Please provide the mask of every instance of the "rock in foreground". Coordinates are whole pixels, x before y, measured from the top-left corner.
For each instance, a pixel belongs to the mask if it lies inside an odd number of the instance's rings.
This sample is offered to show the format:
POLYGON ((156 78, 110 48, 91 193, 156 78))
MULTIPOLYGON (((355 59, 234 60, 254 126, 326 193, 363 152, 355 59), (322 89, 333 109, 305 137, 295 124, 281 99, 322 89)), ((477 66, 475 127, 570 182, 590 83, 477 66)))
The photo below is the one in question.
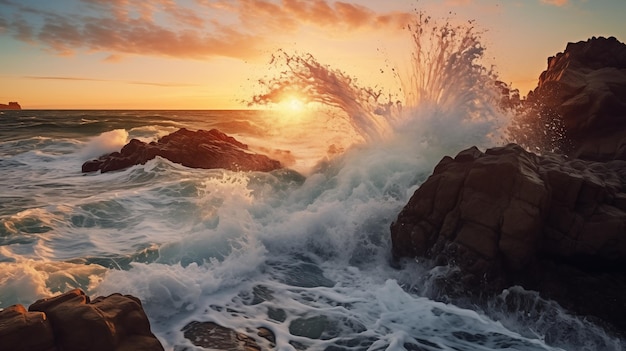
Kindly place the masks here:
POLYGON ((103 173, 122 169, 139 164, 144 164, 158 155, 169 160, 187 167, 208 169, 221 168, 234 171, 269 171, 281 168, 280 162, 263 155, 254 153, 248 150, 248 146, 225 134, 216 129, 192 131, 183 128, 175 132, 163 137, 156 142, 152 142, 148 144, 134 138, 118 152, 103 156, 95 160, 85 162, 82 166, 82 172, 91 172, 99 170, 103 173))
POLYGON ((417 190, 391 227, 392 249, 395 257, 429 257, 438 265, 453 264, 460 268, 461 274, 459 281, 462 287, 478 293, 489 291, 494 292, 516 284, 535 289, 579 312, 594 314, 617 325, 622 331, 626 331, 623 313, 626 309, 626 297, 622 296, 623 289, 615 290, 614 285, 626 287, 626 161, 594 162, 568 158, 555 154, 540 156, 527 152, 517 145, 511 144, 505 147, 490 149, 483 153, 474 147, 459 153, 455 158, 445 157, 436 167, 433 174, 417 190), (590 282, 581 283, 582 276, 589 277, 590 282), (583 295, 589 300, 579 301, 583 295))
POLYGON ((78 350, 103 351, 155 351, 164 350, 161 344, 151 332, 149 322, 138 299, 132 296, 116 294, 91 300, 80 290, 76 289, 58 296, 37 301, 29 307, 28 311, 21 305, 14 305, 0 312, 0 350, 47 351, 60 350, 69 351, 78 350))

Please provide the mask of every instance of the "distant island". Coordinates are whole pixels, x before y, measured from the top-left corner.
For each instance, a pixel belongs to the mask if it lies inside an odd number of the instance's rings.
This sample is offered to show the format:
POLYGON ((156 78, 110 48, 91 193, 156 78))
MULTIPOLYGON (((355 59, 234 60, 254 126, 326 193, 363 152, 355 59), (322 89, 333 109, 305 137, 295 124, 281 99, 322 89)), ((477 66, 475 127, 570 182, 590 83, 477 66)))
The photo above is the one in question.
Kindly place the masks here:
POLYGON ((21 107, 18 102, 10 102, 7 104, 0 104, 0 110, 21 110, 21 107))

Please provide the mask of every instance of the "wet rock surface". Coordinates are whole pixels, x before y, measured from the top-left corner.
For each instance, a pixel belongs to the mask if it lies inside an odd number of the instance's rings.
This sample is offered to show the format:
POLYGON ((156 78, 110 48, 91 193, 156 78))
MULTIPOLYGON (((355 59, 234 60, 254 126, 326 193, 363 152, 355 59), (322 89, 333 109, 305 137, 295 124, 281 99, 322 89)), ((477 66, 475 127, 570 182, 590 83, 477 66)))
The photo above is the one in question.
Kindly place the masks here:
POLYGON ((504 147, 489 149, 484 153, 474 147, 460 152, 455 158, 445 157, 436 167, 432 175, 417 190, 391 227, 392 248, 394 257, 427 257, 437 264, 459 266, 460 272, 454 283, 475 293, 496 293, 507 287, 518 284, 536 290, 578 312, 597 316, 626 331, 622 312, 626 310, 626 298, 620 293, 626 285, 626 161, 595 162, 569 158, 555 154, 539 156, 526 151, 516 144, 504 147))
MULTIPOLYGON (((205 322, 193 321, 186 325, 182 330, 186 339, 190 340, 193 345, 213 350, 244 351, 257 351, 270 350, 275 348, 275 335, 269 329, 262 327, 258 328, 256 333, 250 332, 255 337, 222 326, 213 322, 205 322)), ((185 350, 185 347, 178 347, 177 350, 185 350)))
POLYGON ((152 159, 159 156, 187 167, 209 169, 220 168, 235 171, 271 171, 282 167, 281 163, 264 155, 254 153, 248 149, 248 146, 225 134, 216 129, 192 131, 183 128, 175 132, 163 137, 156 142, 146 143, 134 138, 118 152, 102 156, 98 159, 85 162, 82 166, 82 173, 99 171, 103 173, 127 168, 134 165, 143 164, 152 159))
POLYGON ((626 45, 613 38, 593 38, 568 45, 564 51, 548 59, 548 67, 539 77, 538 85, 524 101, 513 95, 504 106, 519 108, 509 131, 516 144, 481 151, 474 147, 460 152, 453 158, 444 156, 429 178, 417 190, 391 227, 392 251, 396 260, 405 257, 431 260, 435 265, 454 267, 449 275, 438 279, 439 294, 478 297, 492 296, 514 285, 537 291, 545 298, 553 299, 571 311, 608 322, 626 336, 626 298, 623 293, 626 289, 626 45), (541 155, 526 151, 541 150, 541 155))
POLYGON ((574 157, 595 160, 608 160, 617 159, 626 160, 626 44, 620 42, 614 37, 600 37, 574 43, 569 43, 564 51, 548 59, 548 68, 540 75, 537 88, 529 94, 528 101, 540 107, 541 113, 554 115, 562 119, 570 149, 568 153, 574 157))
POLYGON ((161 343, 151 332, 149 322, 138 299, 132 296, 116 294, 92 300, 78 288, 61 295, 35 302, 27 310, 21 305, 14 305, 0 312, 0 348, 6 350, 52 351, 57 350, 71 351, 76 350, 128 351, 133 350, 154 351, 163 350, 161 343))

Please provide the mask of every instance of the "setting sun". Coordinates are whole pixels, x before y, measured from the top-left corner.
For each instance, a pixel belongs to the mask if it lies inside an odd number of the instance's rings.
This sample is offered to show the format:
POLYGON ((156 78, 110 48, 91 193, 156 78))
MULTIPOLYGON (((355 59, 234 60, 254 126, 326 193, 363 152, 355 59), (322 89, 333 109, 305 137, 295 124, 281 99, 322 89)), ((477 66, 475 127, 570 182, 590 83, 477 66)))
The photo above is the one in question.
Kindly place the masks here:
POLYGON ((105 350, 484 350, 626 350, 626 49, 625 0, 0 0, 0 287, 0 350, 100 349, 105 350))
POLYGON ((303 112, 306 108, 306 102, 301 98, 297 96, 291 95, 282 100, 278 105, 280 109, 286 112, 297 113, 303 112))
POLYGON ((295 112, 300 112, 304 109, 305 105, 303 101, 295 97, 290 97, 286 102, 287 108, 292 111, 295 112))

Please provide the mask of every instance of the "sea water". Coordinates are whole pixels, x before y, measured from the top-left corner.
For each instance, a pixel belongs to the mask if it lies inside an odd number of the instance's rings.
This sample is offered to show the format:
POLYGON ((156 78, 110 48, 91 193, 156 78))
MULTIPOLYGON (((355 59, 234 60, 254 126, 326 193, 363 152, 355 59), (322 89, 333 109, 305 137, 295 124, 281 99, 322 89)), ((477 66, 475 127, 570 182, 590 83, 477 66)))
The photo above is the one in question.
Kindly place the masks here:
POLYGON ((270 89, 251 99, 257 104, 270 103, 291 87, 307 90, 311 105, 306 111, 251 110, 239 111, 4 111, 0 118, 0 308, 17 303, 27 304, 78 286, 91 295, 131 294, 141 299, 155 334, 168 350, 196 349, 183 335, 182 328, 192 321, 209 321, 252 335, 261 326, 274 332, 278 350, 622 350, 625 342, 608 334, 605 330, 520 287, 511 287, 484 306, 473 306, 448 298, 431 283, 455 267, 433 267, 426 261, 406 261, 399 268, 391 259, 389 225, 443 155, 453 155, 467 146, 490 147, 499 144, 507 117, 492 106, 496 96, 487 84, 493 73, 474 64, 483 51, 472 39, 463 45, 428 58, 428 50, 401 83, 411 94, 402 106, 393 99, 382 101, 375 90, 358 87, 348 75, 317 62, 313 57, 281 53, 279 63, 289 67, 267 85, 270 89), (278 158, 287 168, 267 173, 193 169, 159 158, 117 172, 81 174, 82 162, 119 149, 132 138, 151 142, 182 127, 195 130, 216 128, 249 145, 250 149, 278 158), (441 75, 423 75, 420 66, 433 63, 434 57, 442 58, 441 75))
POLYGON ((94 296, 119 292, 138 296, 143 302, 155 333, 168 349, 190 344, 180 330, 191 321, 210 321, 241 331, 265 327, 275 332, 278 350, 545 350, 618 349, 622 344, 591 324, 546 302, 540 316, 526 317, 538 298, 511 311, 496 306, 491 310, 461 308, 428 298, 428 277, 437 273, 415 261, 399 271, 390 264, 389 226, 413 192, 430 173, 440 156, 426 143, 409 146, 404 138, 370 144, 343 145, 340 156, 327 150, 341 133, 324 133, 324 124, 313 130, 313 122, 293 121, 298 125, 311 124, 305 133, 317 136, 303 140, 302 135, 282 133, 296 128, 274 111, 7 111, 1 116, 0 153, 0 305, 25 304, 78 286, 94 296), (154 140, 181 127, 196 129, 218 128, 245 142, 255 141, 251 148, 289 151, 295 168, 265 173, 240 173, 221 170, 190 169, 161 158, 117 172, 81 174, 81 163, 95 156, 120 149, 130 138, 154 140))

